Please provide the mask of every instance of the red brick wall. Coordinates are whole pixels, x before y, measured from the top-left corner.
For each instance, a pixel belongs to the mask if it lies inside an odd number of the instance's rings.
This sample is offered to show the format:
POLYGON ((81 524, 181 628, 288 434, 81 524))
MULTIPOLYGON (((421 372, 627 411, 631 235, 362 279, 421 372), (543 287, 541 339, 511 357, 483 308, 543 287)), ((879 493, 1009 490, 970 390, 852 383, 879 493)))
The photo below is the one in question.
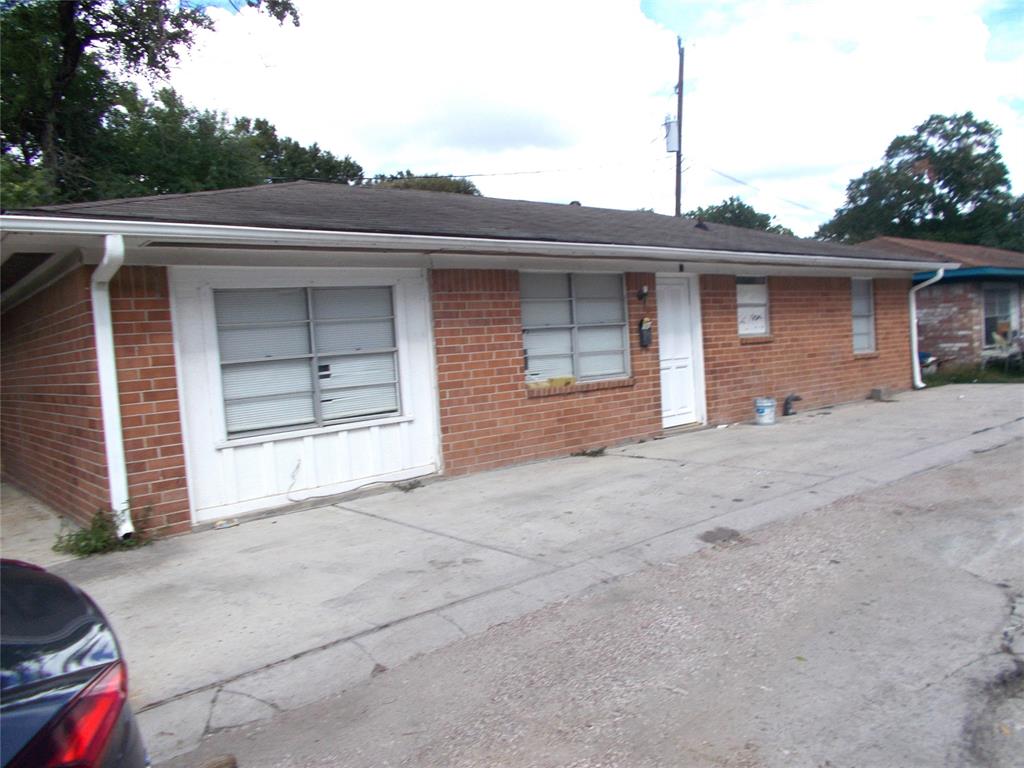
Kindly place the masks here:
POLYGON ((784 397, 793 392, 804 398, 797 406, 802 409, 865 398, 874 387, 906 389, 911 386, 908 295, 909 280, 874 280, 876 353, 855 355, 852 350, 852 304, 849 278, 769 277, 769 338, 740 338, 737 333, 735 277, 729 276, 701 276, 701 294, 706 384, 709 424, 748 420, 753 417, 753 398, 764 396, 776 398, 780 415, 784 397))
POLYGON ((163 267, 124 267, 117 274, 111 286, 111 300, 129 491, 137 525, 161 535, 183 532, 191 527, 175 366, 167 273, 163 267))
POLYGON ((943 363, 973 365, 981 362, 983 346, 984 324, 984 299, 982 283, 967 281, 951 281, 938 283, 923 289, 917 293, 917 307, 920 350, 929 352, 940 359, 943 363))
MULTIPOLYGON (((110 508, 89 285, 91 268, 81 268, 3 315, 2 451, 4 477, 82 524, 101 508, 110 508)), ((190 522, 174 364, 166 269, 128 266, 119 272, 110 287, 130 495, 137 528, 160 535, 188 530, 190 522)))
POLYGON ((627 274, 632 378, 626 386, 614 386, 607 382, 577 385, 567 390, 528 390, 525 383, 518 272, 498 270, 433 270, 431 277, 443 454, 446 474, 456 474, 600 446, 616 441, 655 434, 660 430, 660 399, 657 343, 643 350, 637 346, 635 329, 645 309, 636 298, 637 289, 645 283, 650 290, 645 314, 656 317, 655 279, 649 274, 627 274))
POLYGON ((2 322, 2 470, 4 478, 80 522, 85 522, 98 509, 109 506, 109 500, 89 290, 89 270, 79 269, 3 315, 2 322))

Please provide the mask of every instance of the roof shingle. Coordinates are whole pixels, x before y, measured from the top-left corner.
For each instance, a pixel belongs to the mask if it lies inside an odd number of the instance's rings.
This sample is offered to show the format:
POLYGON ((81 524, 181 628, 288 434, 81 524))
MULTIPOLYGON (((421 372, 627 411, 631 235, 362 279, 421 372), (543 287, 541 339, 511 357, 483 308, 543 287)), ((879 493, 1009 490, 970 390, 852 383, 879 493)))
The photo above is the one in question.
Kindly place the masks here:
POLYGON ((602 244, 894 260, 936 261, 932 254, 913 255, 864 246, 849 246, 710 223, 698 229, 694 220, 651 213, 501 199, 427 191, 357 187, 320 182, 300 181, 235 189, 48 206, 16 212, 29 215, 313 230, 602 244))
POLYGON ((987 267, 1024 268, 1024 253, 982 246, 938 241, 883 236, 875 238, 862 244, 866 248, 876 249, 909 258, 925 257, 938 261, 958 261, 964 267, 987 267))

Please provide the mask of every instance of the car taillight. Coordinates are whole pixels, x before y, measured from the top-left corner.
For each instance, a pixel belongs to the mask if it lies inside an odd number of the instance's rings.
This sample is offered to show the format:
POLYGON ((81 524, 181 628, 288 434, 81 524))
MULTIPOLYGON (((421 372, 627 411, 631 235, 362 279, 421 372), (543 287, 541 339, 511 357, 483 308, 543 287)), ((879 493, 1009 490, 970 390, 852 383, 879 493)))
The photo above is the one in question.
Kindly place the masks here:
POLYGON ((123 663, 116 662, 107 668, 75 697, 55 720, 48 724, 17 756, 11 764, 11 768, 91 768, 99 764, 127 697, 127 679, 123 663))

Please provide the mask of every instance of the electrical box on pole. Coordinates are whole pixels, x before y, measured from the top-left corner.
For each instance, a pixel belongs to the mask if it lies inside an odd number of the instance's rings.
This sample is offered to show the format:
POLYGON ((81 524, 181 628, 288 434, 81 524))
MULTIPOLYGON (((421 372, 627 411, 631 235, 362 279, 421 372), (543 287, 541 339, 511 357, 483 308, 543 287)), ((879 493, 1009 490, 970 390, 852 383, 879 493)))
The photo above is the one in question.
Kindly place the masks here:
POLYGON ((674 153, 679 151, 679 142, 678 121, 670 115, 666 117, 664 124, 665 133, 666 152, 674 153))

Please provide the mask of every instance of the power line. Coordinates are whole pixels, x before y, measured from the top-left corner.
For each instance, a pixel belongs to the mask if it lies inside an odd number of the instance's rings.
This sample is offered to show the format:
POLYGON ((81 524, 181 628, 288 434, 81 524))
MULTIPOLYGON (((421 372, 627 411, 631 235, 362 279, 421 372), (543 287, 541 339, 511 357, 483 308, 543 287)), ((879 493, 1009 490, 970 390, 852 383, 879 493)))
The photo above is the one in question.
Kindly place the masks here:
MULTIPOLYGON (((498 172, 483 172, 463 174, 428 174, 403 176, 396 181, 404 179, 410 180, 440 178, 458 179, 507 177, 582 172, 593 171, 628 166, 635 170, 646 169, 651 173, 662 171, 667 163, 660 161, 653 161, 641 164, 631 161, 616 163, 608 163, 599 165, 498 172)), ((800 202, 776 194, 735 176, 709 166, 704 166, 713 173, 729 181, 775 198, 791 206, 819 215, 827 217, 833 215, 800 202)), ((684 174, 694 169, 693 160, 680 171, 684 174)), ((658 136, 648 144, 652 144, 664 137, 658 136)), ((390 181, 386 174, 377 174, 385 177, 383 181, 390 181)), ((367 182, 375 178, 366 177, 367 182)))
MULTIPOLYGON (((406 175, 394 179, 388 178, 388 174, 377 174, 386 177, 385 180, 422 179, 439 178, 476 178, 566 173, 593 171, 618 167, 629 166, 634 168, 653 167, 661 163, 657 162, 640 165, 632 161, 624 161, 617 163, 607 163, 598 165, 573 167, 500 172, 457 174, 438 174, 406 175)), ((659 137, 650 143, 661 139, 659 137)))
POLYGON ((799 202, 795 201, 789 199, 765 190, 755 185, 731 175, 711 167, 707 166, 712 172, 728 180, 762 193, 767 194, 795 207, 820 215, 827 216, 833 215, 820 210, 799 202))

